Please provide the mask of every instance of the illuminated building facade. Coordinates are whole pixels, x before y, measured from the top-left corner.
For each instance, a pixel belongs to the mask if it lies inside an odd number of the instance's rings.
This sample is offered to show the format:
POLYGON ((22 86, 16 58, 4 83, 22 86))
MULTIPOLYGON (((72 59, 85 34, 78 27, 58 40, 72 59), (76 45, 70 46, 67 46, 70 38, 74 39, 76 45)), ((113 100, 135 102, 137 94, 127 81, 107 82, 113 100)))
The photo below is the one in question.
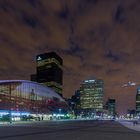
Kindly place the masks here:
POLYGON ((50 53, 46 53, 38 55, 37 55, 36 59, 37 67, 37 73, 35 77, 35 75, 31 75, 31 79, 32 81, 36 81, 51 88, 60 95, 62 96, 62 92, 63 78, 63 73, 62 69, 63 61, 61 57, 59 56, 54 52, 48 52, 50 53))
POLYGON ((64 99, 58 94, 49 88, 38 83, 29 81, 21 80, 1 80, 0 83, 0 115, 5 112, 8 111, 30 114, 49 114, 58 113, 61 108, 61 112, 66 113, 68 110, 68 106, 64 99))
POLYGON ((83 111, 88 113, 91 112, 102 112, 103 108, 103 82, 102 80, 94 79, 92 80, 86 80, 81 84, 80 91, 80 106, 82 110, 83 108, 83 111))
POLYGON ((136 97, 136 110, 137 114, 139 114, 140 116, 140 87, 138 87, 136 97))

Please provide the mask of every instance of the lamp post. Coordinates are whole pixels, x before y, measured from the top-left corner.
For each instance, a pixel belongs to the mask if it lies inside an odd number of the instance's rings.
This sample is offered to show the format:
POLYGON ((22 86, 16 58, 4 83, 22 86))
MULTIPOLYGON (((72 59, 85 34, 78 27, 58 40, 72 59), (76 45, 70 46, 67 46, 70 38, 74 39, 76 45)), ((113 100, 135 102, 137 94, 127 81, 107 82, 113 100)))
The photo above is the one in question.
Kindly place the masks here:
POLYGON ((59 114, 61 114, 61 110, 63 109, 59 109, 59 114))
POLYGON ((61 113, 62 109, 61 108, 57 109, 59 110, 59 117, 61 120, 61 113))

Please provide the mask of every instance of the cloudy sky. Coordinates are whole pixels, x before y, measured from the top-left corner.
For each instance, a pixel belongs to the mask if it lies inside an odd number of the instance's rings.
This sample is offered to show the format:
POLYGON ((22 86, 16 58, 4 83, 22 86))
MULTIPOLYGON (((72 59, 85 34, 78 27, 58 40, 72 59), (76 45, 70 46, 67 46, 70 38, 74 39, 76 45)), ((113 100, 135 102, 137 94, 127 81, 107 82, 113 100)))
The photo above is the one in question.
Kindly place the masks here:
POLYGON ((130 81, 136 82, 139 86, 140 80, 140 6, 140 0, 0 0, 0 79, 30 79, 30 74, 35 73, 35 66, 36 68, 35 59, 36 55, 44 52, 55 51, 63 58, 64 64, 64 96, 69 97, 73 94, 75 90, 79 88, 82 81, 86 79, 96 78, 104 80, 105 95, 104 96, 105 100, 109 98, 115 98, 117 103, 117 111, 121 113, 126 110, 135 108, 135 98, 137 86, 131 87, 122 87, 122 85, 130 81))

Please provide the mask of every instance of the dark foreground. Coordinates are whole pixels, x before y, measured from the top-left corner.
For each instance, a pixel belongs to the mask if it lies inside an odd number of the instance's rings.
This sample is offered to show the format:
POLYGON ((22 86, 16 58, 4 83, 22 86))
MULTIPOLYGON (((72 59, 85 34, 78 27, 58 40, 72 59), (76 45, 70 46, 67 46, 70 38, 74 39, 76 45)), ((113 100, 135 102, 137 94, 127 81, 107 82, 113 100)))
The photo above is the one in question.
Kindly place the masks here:
POLYGON ((53 122, 39 122, 27 124, 14 124, 10 125, 0 126, 0 140, 140 140, 140 132, 134 131, 124 127, 116 122, 110 121, 55 121, 57 122, 51 121, 53 122))

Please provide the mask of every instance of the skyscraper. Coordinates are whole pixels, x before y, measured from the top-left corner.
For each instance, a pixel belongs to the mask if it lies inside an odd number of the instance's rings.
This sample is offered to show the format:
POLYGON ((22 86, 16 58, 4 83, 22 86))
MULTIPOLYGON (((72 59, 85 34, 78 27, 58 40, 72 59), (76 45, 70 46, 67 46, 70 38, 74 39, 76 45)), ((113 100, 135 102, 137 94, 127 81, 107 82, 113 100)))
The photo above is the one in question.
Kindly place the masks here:
POLYGON ((140 87, 138 87, 136 97, 136 110, 137 114, 139 114, 140 116, 140 87))
POLYGON ((80 91, 80 103, 81 109, 82 109, 87 112, 89 113, 90 112, 99 112, 103 110, 103 81, 98 79, 94 79, 90 80, 86 80, 81 84, 80 91))
POLYGON ((56 92, 62 96, 62 91, 63 77, 63 73, 62 69, 63 61, 61 57, 59 56, 54 52, 50 52, 48 53, 40 54, 36 56, 37 70, 36 76, 34 75, 31 76, 32 79, 30 80, 35 80, 36 78, 36 81, 51 88, 56 91, 56 92))

